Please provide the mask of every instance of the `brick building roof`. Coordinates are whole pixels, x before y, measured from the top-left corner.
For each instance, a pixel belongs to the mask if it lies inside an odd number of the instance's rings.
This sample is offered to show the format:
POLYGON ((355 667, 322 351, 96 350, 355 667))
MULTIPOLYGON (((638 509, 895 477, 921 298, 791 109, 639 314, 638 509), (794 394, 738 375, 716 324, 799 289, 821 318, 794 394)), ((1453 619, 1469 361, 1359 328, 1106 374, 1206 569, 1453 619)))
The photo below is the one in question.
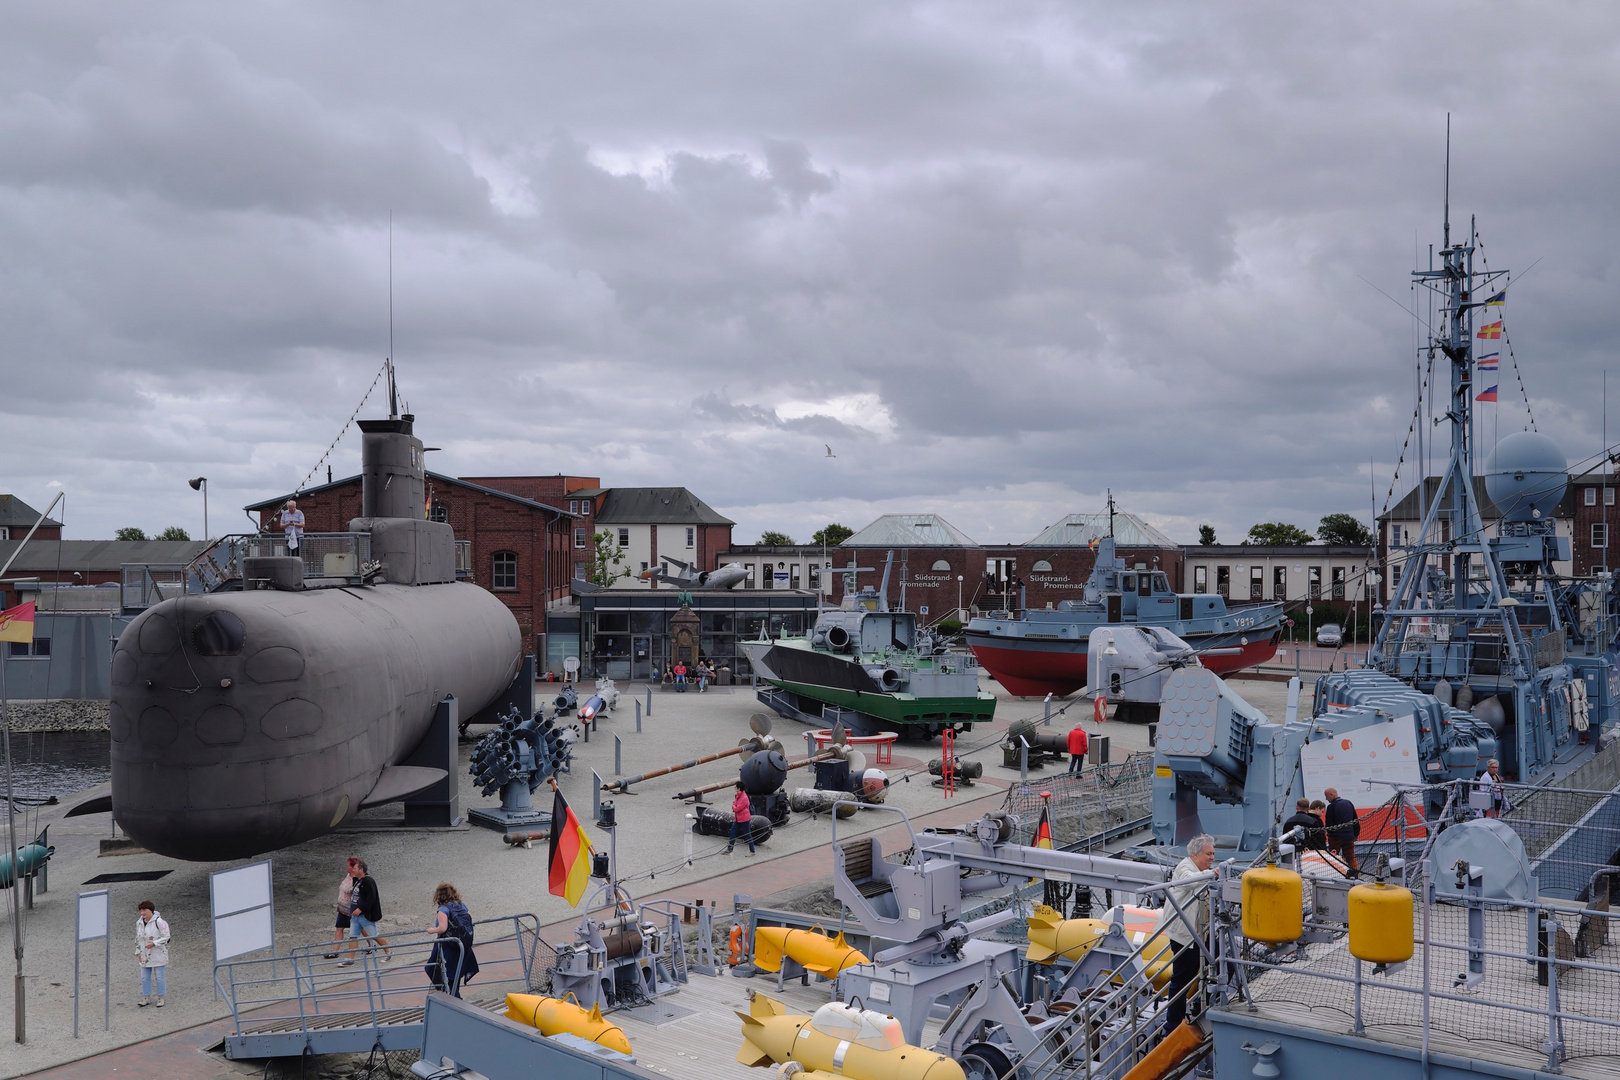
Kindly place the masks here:
POLYGON ((601 524, 680 524, 735 525, 734 521, 721 515, 684 487, 613 487, 605 489, 585 489, 570 493, 577 496, 593 497, 600 492, 605 495, 596 519, 601 524))
POLYGON ((895 547, 912 548, 935 547, 963 547, 974 548, 982 546, 937 514, 885 514, 844 540, 840 547, 895 547))
MULTIPOLYGON (((32 527, 40 516, 39 512, 13 494, 0 494, 0 527, 26 530, 32 527)), ((61 522, 47 518, 41 524, 42 528, 61 527, 61 522)))
MULTIPOLYGON (((1105 512, 1071 514, 1046 528, 1023 546, 1039 547, 1088 546, 1093 539, 1107 537, 1109 530, 1109 515, 1105 512)), ((1120 547, 1179 548, 1179 544, 1135 514, 1127 512, 1115 512, 1113 528, 1116 545, 1120 547)))

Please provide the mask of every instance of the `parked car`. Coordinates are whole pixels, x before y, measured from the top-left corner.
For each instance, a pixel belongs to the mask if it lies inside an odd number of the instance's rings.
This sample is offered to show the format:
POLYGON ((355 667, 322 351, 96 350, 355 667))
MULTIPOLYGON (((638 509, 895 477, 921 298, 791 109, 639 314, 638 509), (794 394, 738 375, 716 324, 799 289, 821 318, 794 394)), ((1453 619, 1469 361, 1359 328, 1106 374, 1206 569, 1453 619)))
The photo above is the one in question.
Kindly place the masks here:
POLYGON ((1343 633, 1341 625, 1329 623, 1323 625, 1317 630, 1316 641, 1319 646, 1336 648, 1343 645, 1343 633))

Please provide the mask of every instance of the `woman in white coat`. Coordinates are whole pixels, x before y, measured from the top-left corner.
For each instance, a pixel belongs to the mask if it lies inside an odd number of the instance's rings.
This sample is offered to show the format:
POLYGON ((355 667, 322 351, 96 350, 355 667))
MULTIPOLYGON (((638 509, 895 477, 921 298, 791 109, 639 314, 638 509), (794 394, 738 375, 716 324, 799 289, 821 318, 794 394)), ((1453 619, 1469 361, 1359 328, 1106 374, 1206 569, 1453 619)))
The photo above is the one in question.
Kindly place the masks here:
POLYGON ((142 995, 139 1005, 145 1007, 155 992, 157 1008, 164 1007, 166 965, 168 961, 168 944, 170 940, 170 928, 150 900, 144 900, 138 905, 139 915, 135 931, 136 951, 142 974, 142 995))

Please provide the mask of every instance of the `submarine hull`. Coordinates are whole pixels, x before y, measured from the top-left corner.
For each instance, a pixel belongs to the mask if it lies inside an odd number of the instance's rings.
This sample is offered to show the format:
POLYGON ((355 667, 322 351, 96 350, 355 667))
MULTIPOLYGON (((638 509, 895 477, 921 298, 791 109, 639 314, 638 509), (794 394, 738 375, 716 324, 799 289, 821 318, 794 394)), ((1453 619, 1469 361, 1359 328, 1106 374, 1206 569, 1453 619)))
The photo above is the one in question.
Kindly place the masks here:
POLYGON ((463 716, 484 707, 508 687, 520 667, 521 637, 514 617, 498 599, 475 584, 448 582, 415 586, 390 584, 297 591, 226 592, 168 600, 144 612, 122 633, 112 659, 111 734, 113 816, 134 841, 159 854, 196 862, 235 859, 289 846, 328 833, 356 813, 389 766, 401 764, 422 741, 440 700, 454 694, 463 716))

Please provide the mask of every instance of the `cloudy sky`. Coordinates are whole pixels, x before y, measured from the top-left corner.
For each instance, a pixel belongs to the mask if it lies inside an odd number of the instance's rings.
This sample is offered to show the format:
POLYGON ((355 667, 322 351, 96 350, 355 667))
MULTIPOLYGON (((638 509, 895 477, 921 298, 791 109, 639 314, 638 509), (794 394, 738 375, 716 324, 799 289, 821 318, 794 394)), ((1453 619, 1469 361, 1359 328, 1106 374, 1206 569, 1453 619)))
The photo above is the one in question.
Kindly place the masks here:
MULTIPOLYGON (((214 533, 246 526, 239 507, 299 485, 356 408, 389 348, 389 221, 393 221, 393 338, 402 389, 443 473, 599 475, 607 485, 685 485, 739 522, 739 541, 776 528, 802 539, 828 519, 859 527, 884 511, 936 511, 984 542, 1019 542, 1067 512, 1100 510, 1106 491, 1182 540, 1207 521, 1232 540, 1260 519, 1311 525, 1324 513, 1381 507, 1412 413, 1415 331, 1407 273, 1440 237, 1445 114, 1453 113, 1453 224, 1460 235, 1476 213, 1489 267, 1529 272, 1513 290, 1506 320, 1537 422, 1577 461, 1602 447, 1602 382, 1620 309, 1620 8, 1608 3, 1426 4, 729 3, 629 4, 24 3, 0 11, 0 421, 6 431, 0 487, 40 507, 64 487, 69 537, 105 537, 120 525, 201 527, 201 501, 184 479, 208 475, 214 533)), ((1484 441, 1524 426, 1526 410, 1506 370, 1501 406, 1482 420, 1484 441)), ((352 431, 330 459, 340 477, 358 467, 352 431)))

